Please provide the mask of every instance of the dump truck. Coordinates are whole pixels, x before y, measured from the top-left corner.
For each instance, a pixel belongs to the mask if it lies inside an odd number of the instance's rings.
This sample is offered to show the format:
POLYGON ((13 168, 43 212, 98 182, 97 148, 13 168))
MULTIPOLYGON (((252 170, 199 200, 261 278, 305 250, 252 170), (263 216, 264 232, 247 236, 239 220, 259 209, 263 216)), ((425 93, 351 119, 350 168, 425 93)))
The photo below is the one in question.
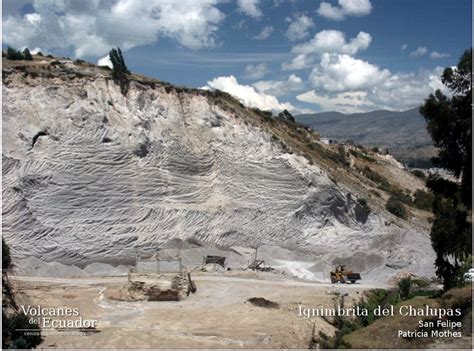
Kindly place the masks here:
POLYGON ((360 273, 356 273, 351 270, 346 270, 346 269, 344 265, 338 265, 340 266, 336 266, 335 270, 330 272, 331 283, 347 283, 349 282, 354 283, 358 280, 362 279, 360 273))

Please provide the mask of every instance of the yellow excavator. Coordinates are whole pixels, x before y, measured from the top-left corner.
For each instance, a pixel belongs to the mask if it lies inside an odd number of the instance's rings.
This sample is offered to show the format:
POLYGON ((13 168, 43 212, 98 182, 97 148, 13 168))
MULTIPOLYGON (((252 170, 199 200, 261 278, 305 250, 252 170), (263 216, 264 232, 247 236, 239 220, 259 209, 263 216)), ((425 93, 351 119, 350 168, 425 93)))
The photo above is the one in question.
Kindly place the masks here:
POLYGON ((340 266, 336 266, 335 270, 330 272, 331 283, 347 283, 349 282, 354 283, 358 280, 362 279, 360 273, 356 273, 351 270, 346 270, 344 265, 338 265, 340 266))

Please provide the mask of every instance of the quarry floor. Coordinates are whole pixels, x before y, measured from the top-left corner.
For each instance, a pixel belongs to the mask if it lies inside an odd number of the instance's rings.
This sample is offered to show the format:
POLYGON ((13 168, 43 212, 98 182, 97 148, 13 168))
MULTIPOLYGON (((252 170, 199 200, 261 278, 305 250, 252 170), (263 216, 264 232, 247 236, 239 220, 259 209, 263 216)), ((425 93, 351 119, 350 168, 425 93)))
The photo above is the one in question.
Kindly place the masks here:
POLYGON ((193 277, 197 286, 197 292, 186 299, 178 302, 124 302, 106 299, 105 293, 108 288, 113 289, 127 284, 127 277, 44 278, 40 277, 11 276, 19 304, 27 306, 78 308, 82 319, 94 319, 98 320, 97 332, 84 335, 71 335, 61 332, 43 336, 44 340, 40 347, 47 348, 244 348, 308 348, 313 334, 319 335, 319 331, 331 335, 335 329, 320 317, 305 318, 299 315, 299 306, 306 308, 333 308, 335 292, 346 294, 346 306, 359 299, 364 290, 384 286, 365 281, 358 284, 335 285, 298 280, 269 273, 248 272, 244 274, 200 274, 193 277), (279 308, 268 308, 255 306, 246 300, 253 297, 261 297, 279 303, 279 308))

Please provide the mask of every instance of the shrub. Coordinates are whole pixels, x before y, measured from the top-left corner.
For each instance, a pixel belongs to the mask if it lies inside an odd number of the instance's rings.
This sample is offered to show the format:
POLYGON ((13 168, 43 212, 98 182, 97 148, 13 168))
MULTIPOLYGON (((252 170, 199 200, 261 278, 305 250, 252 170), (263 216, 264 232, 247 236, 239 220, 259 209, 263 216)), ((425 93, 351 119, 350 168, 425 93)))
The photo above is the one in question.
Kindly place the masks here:
POLYGON ((10 316, 5 315, 2 310, 2 321, 3 327, 2 346, 3 348, 24 349, 30 349, 34 348, 42 342, 40 326, 36 325, 31 325, 27 316, 21 313, 10 316), (27 333, 23 331, 18 331, 22 329, 37 330, 35 331, 31 331, 27 333))
POLYGON ((295 119, 291 113, 285 109, 276 116, 284 121, 295 122, 295 119))
POLYGON ((366 296, 362 298, 358 304, 360 309, 367 309, 368 313, 368 316, 361 315, 357 316, 357 320, 361 326, 367 326, 375 321, 380 316, 376 316, 374 312, 377 307, 383 304, 383 301, 389 296, 389 292, 384 289, 376 289, 368 292, 366 296))
MULTIPOLYGON (((332 323, 331 324, 337 329, 333 337, 330 337, 320 331, 319 336, 319 347, 322 349, 331 349, 346 348, 350 348, 350 344, 349 344, 343 340, 343 337, 348 334, 357 329, 358 325, 348 318, 336 314, 332 323)), ((334 299, 334 308, 337 308, 337 304, 342 308, 344 308, 344 296, 341 296, 334 299)))
POLYGON ((6 58, 10 60, 23 60, 24 58, 23 54, 19 51, 11 47, 8 47, 7 49, 7 53, 6 58))
POLYGON ((11 259, 9 246, 5 243, 4 239, 2 237, 2 270, 8 270, 11 266, 11 259))
POLYGON ((413 205, 413 200, 410 194, 408 193, 403 192, 401 189, 392 186, 390 190, 390 192, 392 195, 392 196, 396 198, 401 202, 408 205, 413 205))
POLYGON ((410 291, 412 286, 411 277, 407 276, 409 277, 405 277, 399 280, 398 284, 399 294, 401 300, 405 300, 408 299, 410 295, 410 291))
POLYGON ((272 111, 265 111, 255 107, 250 109, 257 114, 268 120, 268 119, 272 119, 273 116, 272 111))
POLYGON ((379 148, 377 147, 372 147, 371 151, 375 153, 378 153, 379 152, 379 148))
POLYGON ((338 149, 337 158, 339 162, 340 163, 344 165, 344 166, 348 166, 349 164, 349 160, 348 160, 346 152, 344 146, 340 145, 339 145, 338 149))
MULTIPOLYGON (((343 166, 345 166, 349 165, 343 145, 339 145, 338 152, 331 151, 333 150, 328 149, 317 143, 310 143, 308 147, 313 150, 319 154, 321 158, 326 159, 328 159, 334 162, 343 166)), ((335 182, 337 181, 332 180, 335 182)))
POLYGON ((367 217, 370 214, 371 210, 370 206, 368 204, 367 199, 363 198, 360 198, 356 200, 361 207, 363 212, 367 217))
POLYGON ((376 183, 380 189, 387 191, 389 191, 391 187, 390 184, 387 179, 371 169, 371 168, 367 166, 362 169, 362 173, 369 179, 376 183))
POLYGON ((421 190, 417 190, 414 195, 415 197, 414 203, 415 207, 416 207, 422 210, 429 211, 433 208, 432 207, 434 199, 434 195, 431 193, 421 190))
POLYGON ((126 65, 120 48, 118 47, 117 49, 113 49, 109 52, 109 56, 113 66, 112 72, 112 76, 115 82, 120 85, 122 94, 126 95, 128 91, 129 85, 128 77, 127 76, 130 72, 126 65))
POLYGON ((23 52, 23 59, 26 60, 33 61, 33 58, 29 50, 27 49, 29 48, 25 48, 23 52))
POLYGON ((427 178, 424 172, 420 170, 414 170, 413 169, 412 174, 415 176, 421 179, 425 180, 427 178))
POLYGON ((2 349, 6 349, 10 348, 15 349, 29 349, 34 348, 41 343, 42 339, 40 334, 41 330, 38 325, 31 325, 27 316, 19 312, 18 307, 13 295, 12 288, 7 277, 8 270, 12 265, 10 254, 10 249, 2 237, 2 299, 2 349), (31 332, 26 333, 21 329, 29 329, 31 332))
POLYGON ((404 219, 408 218, 407 217, 407 212, 405 207, 401 201, 396 197, 392 195, 388 200, 386 206, 385 205, 386 210, 398 217, 404 219))

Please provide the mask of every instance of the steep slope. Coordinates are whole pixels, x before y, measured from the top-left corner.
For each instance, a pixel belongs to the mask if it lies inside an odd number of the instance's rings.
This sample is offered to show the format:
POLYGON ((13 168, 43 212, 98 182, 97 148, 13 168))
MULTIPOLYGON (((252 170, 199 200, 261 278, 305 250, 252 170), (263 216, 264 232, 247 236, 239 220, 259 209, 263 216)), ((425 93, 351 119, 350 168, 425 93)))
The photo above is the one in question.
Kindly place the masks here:
POLYGON ((358 144, 383 147, 388 148, 403 148, 424 145, 431 145, 431 139, 426 129, 426 123, 422 115, 419 113, 418 108, 413 109, 401 112, 381 110, 364 113, 344 114, 336 112, 325 112, 321 113, 300 115, 295 117, 299 122, 309 126, 320 132, 324 136, 344 142, 347 140, 352 140, 358 144))
MULTIPOLYGON (((266 118, 244 107, 224 93, 178 88, 134 74, 127 96, 121 95, 120 88, 110 78, 110 73, 94 66, 65 60, 57 63, 36 57, 33 64, 4 62, 3 89, 3 233, 17 257, 34 256, 49 261, 80 264, 88 262, 122 262, 133 257, 137 251, 151 253, 171 239, 192 237, 224 246, 250 246, 261 243, 274 245, 312 257, 313 270, 325 270, 340 258, 352 262, 362 270, 382 269, 387 266, 427 275, 432 273, 433 256, 425 227, 395 219, 374 202, 374 211, 366 218, 360 217, 360 206, 350 192, 357 193, 362 191, 357 172, 335 183, 330 173, 335 166, 330 162, 316 157, 313 151, 304 149, 304 139, 316 134, 299 128, 293 129, 281 121, 266 118)), ((275 250, 275 260, 281 251, 275 250)))

